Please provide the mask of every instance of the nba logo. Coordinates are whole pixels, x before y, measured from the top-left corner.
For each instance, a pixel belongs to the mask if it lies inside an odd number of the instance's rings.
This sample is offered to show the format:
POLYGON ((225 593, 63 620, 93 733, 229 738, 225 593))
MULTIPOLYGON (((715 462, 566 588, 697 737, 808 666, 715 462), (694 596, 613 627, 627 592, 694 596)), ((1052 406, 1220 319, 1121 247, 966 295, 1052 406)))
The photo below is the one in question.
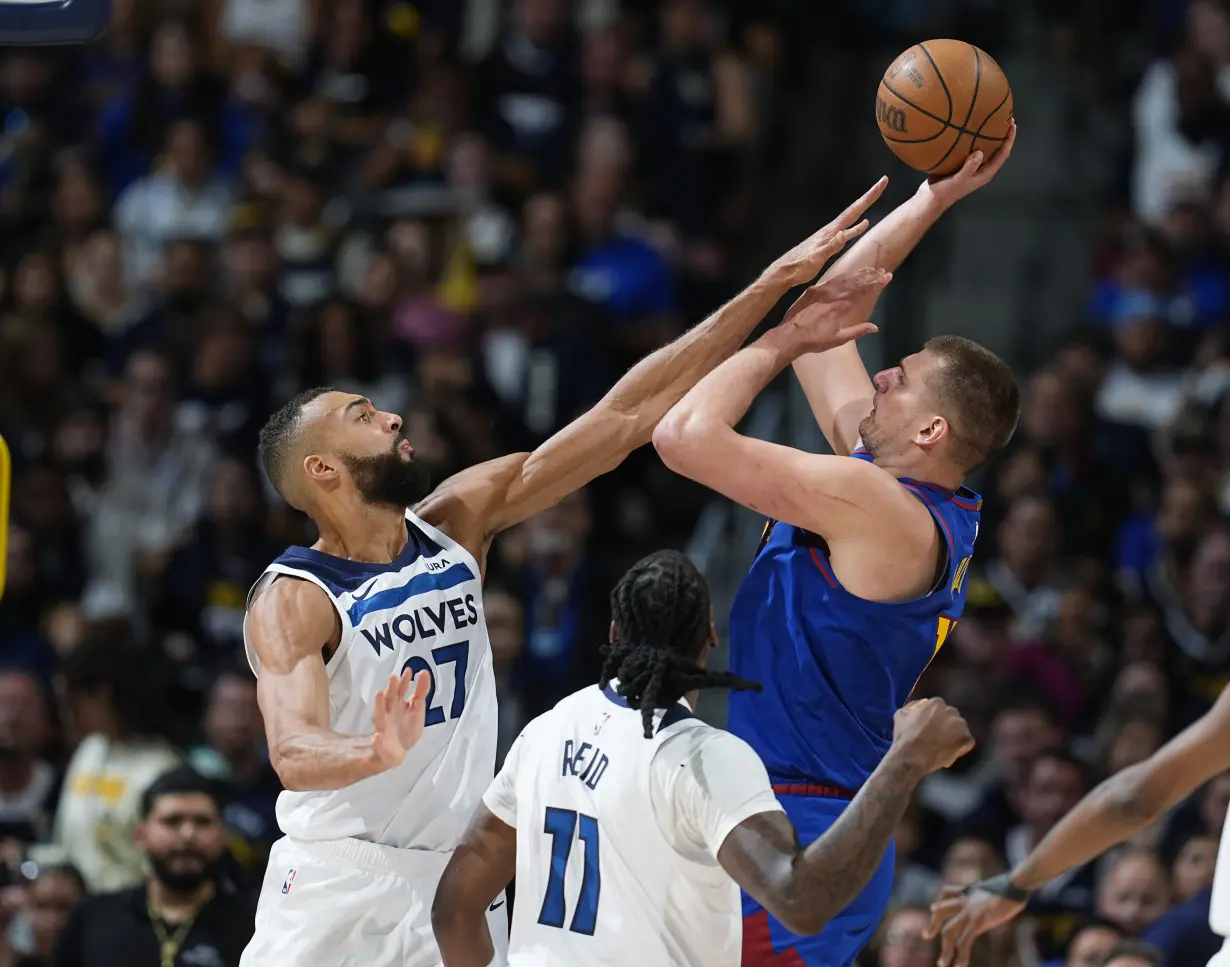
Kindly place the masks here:
POLYGON ((284 882, 281 892, 284 895, 289 893, 296 875, 296 870, 291 867, 284 882))
POLYGON ((38 45, 83 44, 98 39, 106 31, 110 15, 110 0, 0 0, 0 44, 13 45, 38 45))
POLYGON ((606 723, 611 717, 612 713, 606 712, 601 718, 594 727, 593 734, 598 735, 606 723))

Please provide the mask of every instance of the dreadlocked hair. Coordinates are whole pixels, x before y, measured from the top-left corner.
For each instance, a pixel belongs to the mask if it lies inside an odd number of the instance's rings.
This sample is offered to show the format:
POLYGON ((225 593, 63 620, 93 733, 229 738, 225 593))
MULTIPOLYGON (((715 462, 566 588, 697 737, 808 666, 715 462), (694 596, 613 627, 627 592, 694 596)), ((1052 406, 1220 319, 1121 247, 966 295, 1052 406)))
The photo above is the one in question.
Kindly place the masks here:
POLYGON ((658 551, 642 559, 627 571, 611 592, 611 610, 616 639, 602 650, 605 656, 599 686, 604 688, 614 679, 618 680, 617 693, 642 713, 645 738, 652 738, 654 710, 668 708, 692 690, 716 687, 760 691, 762 686, 727 672, 705 670, 696 663, 708 641, 711 611, 708 583, 688 558, 677 551, 658 551))

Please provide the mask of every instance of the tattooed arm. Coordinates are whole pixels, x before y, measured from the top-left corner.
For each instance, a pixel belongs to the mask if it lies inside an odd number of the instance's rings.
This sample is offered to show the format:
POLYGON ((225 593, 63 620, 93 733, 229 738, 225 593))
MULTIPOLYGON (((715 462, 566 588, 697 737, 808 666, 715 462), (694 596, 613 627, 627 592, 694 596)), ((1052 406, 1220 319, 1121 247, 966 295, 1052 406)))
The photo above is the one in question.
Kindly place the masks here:
POLYGON ((718 853, 719 863, 741 887, 792 932, 802 935, 818 933, 863 890, 878 867, 917 785, 926 773, 919 763, 894 750, 886 758, 831 828, 805 848, 800 845, 793 824, 784 812, 761 813, 744 821, 729 834, 718 853))
POLYGON ((810 845, 802 848, 793 825, 784 812, 763 812, 745 819, 727 835, 717 854, 718 861, 737 883, 789 929, 798 934, 816 934, 864 889, 877 868, 918 784, 927 773, 946 767, 974 746, 965 722, 955 710, 936 698, 909 704, 895 716, 893 747, 834 824, 810 845))

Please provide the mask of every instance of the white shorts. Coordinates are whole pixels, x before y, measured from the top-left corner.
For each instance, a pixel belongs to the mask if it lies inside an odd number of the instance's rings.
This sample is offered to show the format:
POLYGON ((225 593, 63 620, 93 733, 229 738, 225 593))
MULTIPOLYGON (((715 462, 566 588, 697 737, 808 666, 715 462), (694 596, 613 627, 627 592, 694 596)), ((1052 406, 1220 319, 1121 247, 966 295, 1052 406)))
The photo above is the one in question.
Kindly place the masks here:
MULTIPOLYGON (((283 837, 273 845, 257 908, 254 936, 241 957, 240 967, 438 967, 442 964, 429 918, 437 885, 451 854, 391 847, 350 839, 310 842, 283 837)), ((504 965, 508 943, 508 908, 502 893, 487 916, 496 952, 495 964, 504 965)))

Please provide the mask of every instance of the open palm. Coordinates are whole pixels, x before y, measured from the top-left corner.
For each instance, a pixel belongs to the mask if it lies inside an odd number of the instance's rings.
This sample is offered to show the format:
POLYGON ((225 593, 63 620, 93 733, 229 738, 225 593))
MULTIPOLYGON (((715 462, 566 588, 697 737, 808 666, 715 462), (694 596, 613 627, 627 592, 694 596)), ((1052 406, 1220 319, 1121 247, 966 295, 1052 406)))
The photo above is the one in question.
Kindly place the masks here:
POLYGON ((372 737, 373 750, 386 769, 400 765, 409 749, 421 738, 424 728, 428 693, 430 686, 430 672, 422 671, 412 677, 408 668, 399 676, 391 674, 387 688, 377 693, 373 713, 375 731, 372 737))

